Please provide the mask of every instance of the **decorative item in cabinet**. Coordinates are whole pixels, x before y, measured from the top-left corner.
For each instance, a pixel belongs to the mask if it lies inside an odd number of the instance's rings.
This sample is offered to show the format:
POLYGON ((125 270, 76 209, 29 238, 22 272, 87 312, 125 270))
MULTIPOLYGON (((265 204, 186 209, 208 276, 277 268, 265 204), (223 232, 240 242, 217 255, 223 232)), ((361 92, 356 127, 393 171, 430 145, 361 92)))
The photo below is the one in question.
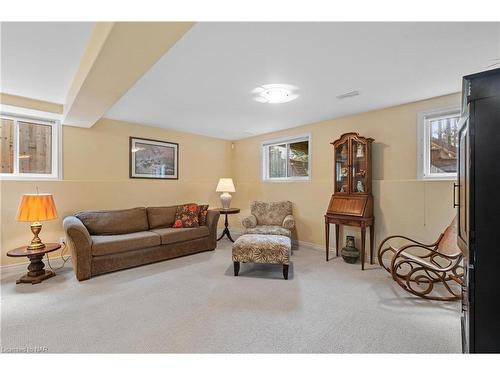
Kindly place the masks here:
POLYGON ((366 227, 370 228, 370 263, 373 264, 373 248, 374 228, 372 182, 371 149, 373 139, 360 136, 358 133, 351 132, 342 135, 339 139, 332 143, 334 150, 334 192, 331 198, 325 217, 326 257, 327 262, 329 257, 329 224, 335 224, 336 246, 336 253, 338 257, 339 247, 339 229, 340 225, 356 226, 361 228, 361 257, 362 269, 364 269, 366 227))

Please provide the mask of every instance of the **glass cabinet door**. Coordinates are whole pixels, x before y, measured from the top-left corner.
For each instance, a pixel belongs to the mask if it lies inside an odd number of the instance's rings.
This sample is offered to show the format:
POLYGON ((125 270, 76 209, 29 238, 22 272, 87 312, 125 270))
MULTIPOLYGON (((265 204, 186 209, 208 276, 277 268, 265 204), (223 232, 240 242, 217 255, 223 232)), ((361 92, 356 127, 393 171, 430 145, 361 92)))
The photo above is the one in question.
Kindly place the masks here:
POLYGON ((353 140, 352 145, 352 193, 365 193, 367 188, 367 155, 366 144, 353 140))
POLYGON ((349 183, 349 157, 348 142, 346 141, 340 144, 335 147, 335 159, 336 163, 335 168, 335 191, 348 193, 349 183))

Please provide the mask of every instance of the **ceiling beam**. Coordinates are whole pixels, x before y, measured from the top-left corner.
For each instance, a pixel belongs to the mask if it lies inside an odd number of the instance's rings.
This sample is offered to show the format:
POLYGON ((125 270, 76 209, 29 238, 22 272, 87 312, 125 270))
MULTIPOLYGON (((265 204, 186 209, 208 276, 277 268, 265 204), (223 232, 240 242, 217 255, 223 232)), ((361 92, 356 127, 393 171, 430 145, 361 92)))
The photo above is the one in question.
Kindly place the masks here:
POLYGON ((49 102, 36 99, 29 98, 5 93, 0 93, 0 104, 3 105, 26 108, 40 111, 61 114, 63 113, 63 105, 58 103, 49 102))
POLYGON ((195 24, 190 22, 103 22, 97 24, 92 34, 64 104, 64 124, 82 127, 92 127, 147 71, 195 24))

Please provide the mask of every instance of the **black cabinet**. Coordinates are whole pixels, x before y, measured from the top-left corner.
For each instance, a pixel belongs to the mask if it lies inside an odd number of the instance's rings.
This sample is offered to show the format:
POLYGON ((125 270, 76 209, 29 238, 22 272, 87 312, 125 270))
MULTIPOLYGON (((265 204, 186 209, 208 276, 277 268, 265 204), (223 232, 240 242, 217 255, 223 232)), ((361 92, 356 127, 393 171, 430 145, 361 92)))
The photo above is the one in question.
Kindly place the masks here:
POLYGON ((463 90, 462 113, 459 128, 458 199, 458 243, 464 254, 465 282, 463 286, 462 317, 462 329, 463 351, 467 353, 486 353, 493 352, 500 353, 500 128, 500 68, 463 77, 463 90))

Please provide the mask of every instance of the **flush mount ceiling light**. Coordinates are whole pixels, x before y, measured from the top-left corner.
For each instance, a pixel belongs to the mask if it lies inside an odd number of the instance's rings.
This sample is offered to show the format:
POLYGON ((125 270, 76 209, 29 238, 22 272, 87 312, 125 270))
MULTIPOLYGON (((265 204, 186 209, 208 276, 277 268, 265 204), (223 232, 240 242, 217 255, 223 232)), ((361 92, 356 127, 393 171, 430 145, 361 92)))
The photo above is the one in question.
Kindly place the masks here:
POLYGON ((292 85, 282 84, 267 84, 258 87, 251 91, 255 95, 254 100, 263 103, 267 103, 274 104, 290 102, 299 96, 294 92, 298 88, 292 85))

